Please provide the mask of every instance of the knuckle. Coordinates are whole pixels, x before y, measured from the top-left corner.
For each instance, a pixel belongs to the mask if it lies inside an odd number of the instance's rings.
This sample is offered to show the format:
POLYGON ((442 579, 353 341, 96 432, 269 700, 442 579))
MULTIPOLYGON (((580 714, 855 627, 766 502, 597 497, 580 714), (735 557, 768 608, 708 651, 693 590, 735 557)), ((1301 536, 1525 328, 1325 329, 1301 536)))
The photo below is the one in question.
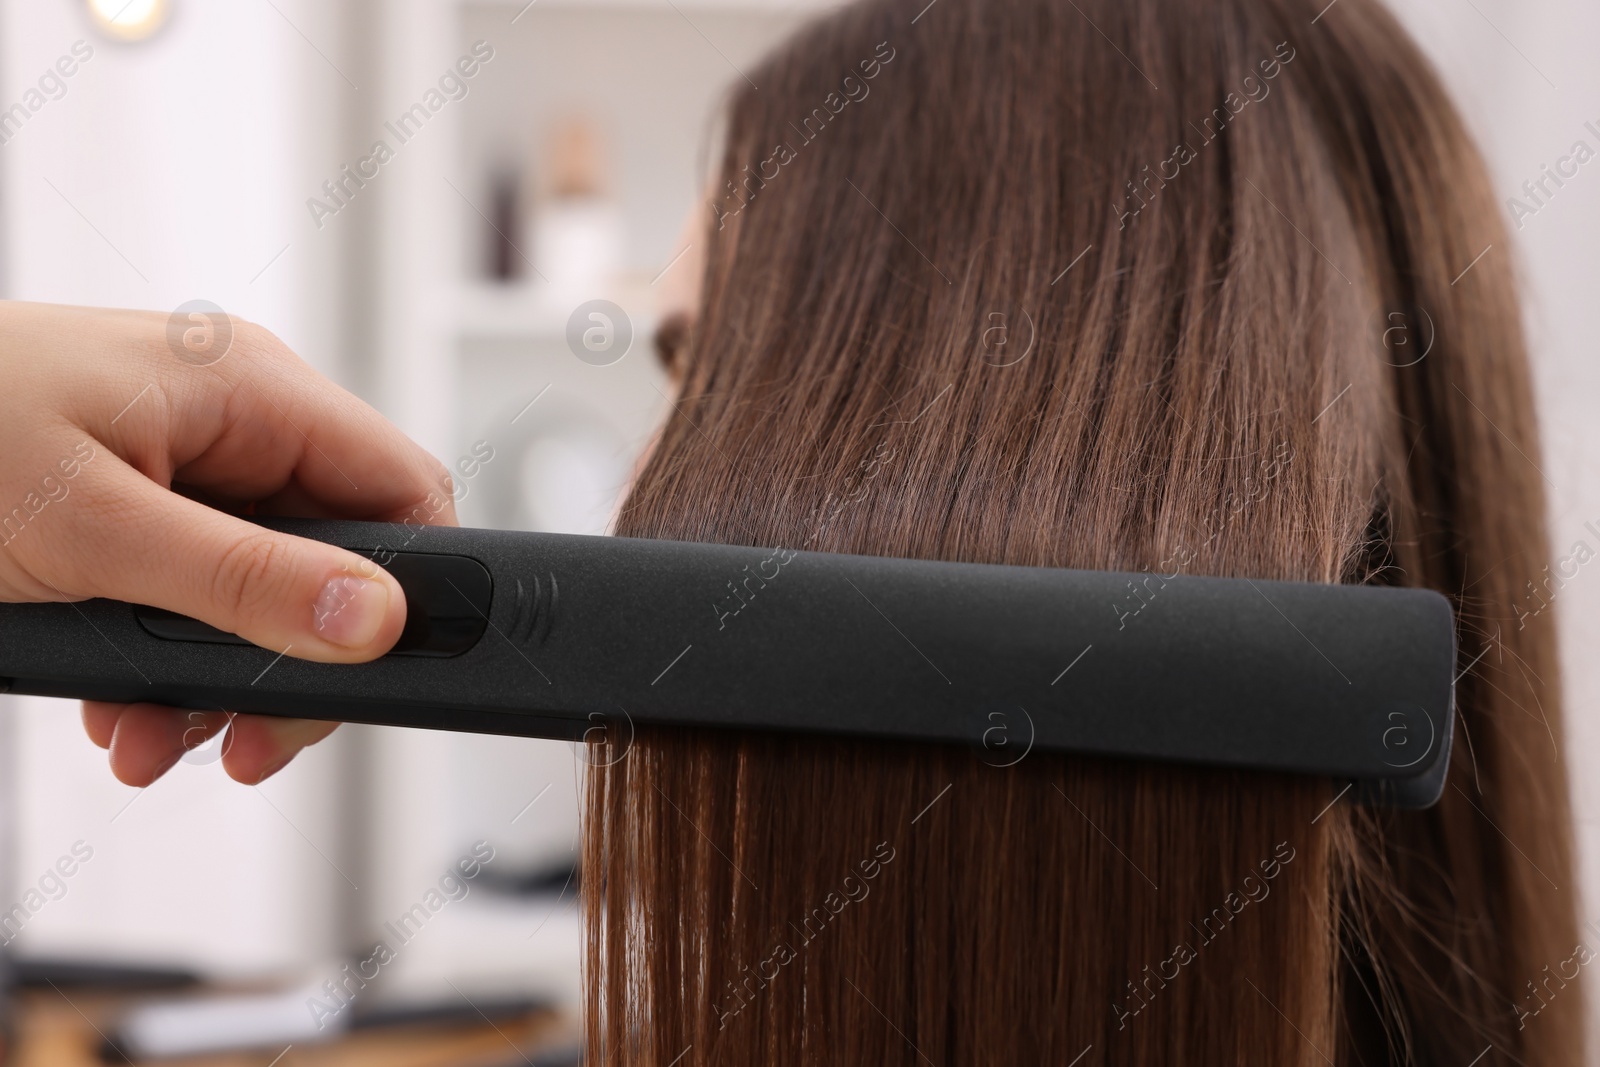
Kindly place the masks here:
POLYGON ((298 358, 280 338, 270 330, 252 321, 230 316, 233 332, 234 342, 244 354, 258 360, 274 360, 284 362, 298 362, 298 358))
POLYGON ((243 621, 259 614, 277 600, 277 594, 281 591, 288 566, 287 553, 281 541, 265 532, 244 536, 228 548, 219 563, 214 581, 213 601, 235 620, 243 621))

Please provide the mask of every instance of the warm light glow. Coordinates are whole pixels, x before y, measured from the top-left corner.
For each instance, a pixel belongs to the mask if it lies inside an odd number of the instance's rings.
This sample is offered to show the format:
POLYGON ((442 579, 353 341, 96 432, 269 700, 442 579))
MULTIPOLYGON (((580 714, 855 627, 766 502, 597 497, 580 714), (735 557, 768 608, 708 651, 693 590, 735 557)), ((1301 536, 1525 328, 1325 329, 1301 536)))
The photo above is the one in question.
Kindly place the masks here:
POLYGON ((168 12, 168 0, 87 0, 90 11, 99 29, 116 38, 127 41, 138 41, 150 37, 165 23, 168 12))

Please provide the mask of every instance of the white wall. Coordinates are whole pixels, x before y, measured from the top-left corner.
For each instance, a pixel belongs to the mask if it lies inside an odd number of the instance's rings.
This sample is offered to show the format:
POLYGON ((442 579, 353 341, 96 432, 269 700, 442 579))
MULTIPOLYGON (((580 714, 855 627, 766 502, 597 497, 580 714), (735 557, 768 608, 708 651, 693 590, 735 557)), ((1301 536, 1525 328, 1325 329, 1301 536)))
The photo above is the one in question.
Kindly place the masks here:
MULTIPOLYGON (((1600 37, 1600 4, 1580 0, 1390 0, 1417 39, 1439 67, 1486 154, 1501 200, 1526 197, 1520 188, 1582 140, 1600 153, 1600 69, 1593 50, 1600 37)), ((1542 417, 1543 453, 1539 466, 1550 485, 1552 550, 1559 559, 1580 539, 1599 552, 1600 540, 1585 524, 1600 528, 1600 370, 1595 338, 1600 335, 1600 305, 1595 296, 1600 274, 1600 161, 1597 157, 1519 224, 1505 207, 1515 246, 1489 253, 1511 256, 1519 267, 1542 417)), ((1560 624, 1568 731, 1566 755, 1573 778, 1587 919, 1600 917, 1600 741, 1600 565, 1589 564, 1552 601, 1560 624)), ((1600 990, 1591 982, 1591 1002, 1600 1003, 1600 990)))
MULTIPOLYGON (((353 88, 318 53, 338 54, 337 6, 302 0, 261 3, 178 2, 171 25, 146 44, 118 44, 97 34, 79 0, 44 3, 10 0, 0 6, 0 108, 8 107, 80 40, 94 53, 69 80, 65 95, 41 107, 0 150, 5 296, 22 299, 162 309, 199 297, 269 326, 314 363, 338 374, 338 236, 314 230, 303 205, 324 177, 315 171, 353 88)), ((218 764, 182 764, 144 795, 117 784, 78 726, 74 703, 14 699, 14 798, 20 818, 15 863, 5 908, 78 839, 93 849, 93 858, 71 878, 67 894, 31 919, 16 944, 25 953, 89 952, 174 960, 228 972, 300 965, 328 950, 350 867, 340 838, 337 741, 257 790, 227 785, 218 764)))

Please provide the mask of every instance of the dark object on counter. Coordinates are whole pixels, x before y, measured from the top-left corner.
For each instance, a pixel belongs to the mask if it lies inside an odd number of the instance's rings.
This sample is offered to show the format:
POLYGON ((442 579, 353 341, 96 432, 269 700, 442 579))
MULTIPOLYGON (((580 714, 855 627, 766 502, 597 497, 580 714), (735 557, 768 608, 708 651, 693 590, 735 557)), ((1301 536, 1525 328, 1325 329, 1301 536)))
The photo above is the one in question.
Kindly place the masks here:
POLYGON ((12 958, 11 963, 14 983, 24 988, 90 988, 120 992, 175 989, 198 985, 202 979, 197 973, 181 968, 76 959, 12 958))

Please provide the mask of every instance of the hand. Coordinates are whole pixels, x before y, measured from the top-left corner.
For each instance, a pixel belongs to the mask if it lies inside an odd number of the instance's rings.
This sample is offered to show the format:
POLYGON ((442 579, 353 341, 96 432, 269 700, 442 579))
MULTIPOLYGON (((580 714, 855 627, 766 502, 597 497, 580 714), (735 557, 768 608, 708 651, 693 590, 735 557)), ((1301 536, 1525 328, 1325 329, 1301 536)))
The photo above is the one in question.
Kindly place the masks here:
MULTIPOLYGON (((271 532, 227 512, 400 521, 407 517, 454 525, 452 486, 447 470, 365 404, 313 371, 267 331, 234 318, 197 318, 170 334, 167 314, 0 302, 0 601, 75 601, 98 596, 151 605, 194 617, 269 649, 320 662, 360 662, 376 658, 393 646, 405 623, 404 595, 393 577, 361 556, 329 545, 271 532)), ((277 717, 185 712, 151 705, 84 704, 84 725, 92 741, 109 750, 111 770, 125 784, 147 786, 190 750, 231 724, 222 762, 233 779, 253 784, 276 772, 302 748, 327 736, 337 724, 277 717)))

